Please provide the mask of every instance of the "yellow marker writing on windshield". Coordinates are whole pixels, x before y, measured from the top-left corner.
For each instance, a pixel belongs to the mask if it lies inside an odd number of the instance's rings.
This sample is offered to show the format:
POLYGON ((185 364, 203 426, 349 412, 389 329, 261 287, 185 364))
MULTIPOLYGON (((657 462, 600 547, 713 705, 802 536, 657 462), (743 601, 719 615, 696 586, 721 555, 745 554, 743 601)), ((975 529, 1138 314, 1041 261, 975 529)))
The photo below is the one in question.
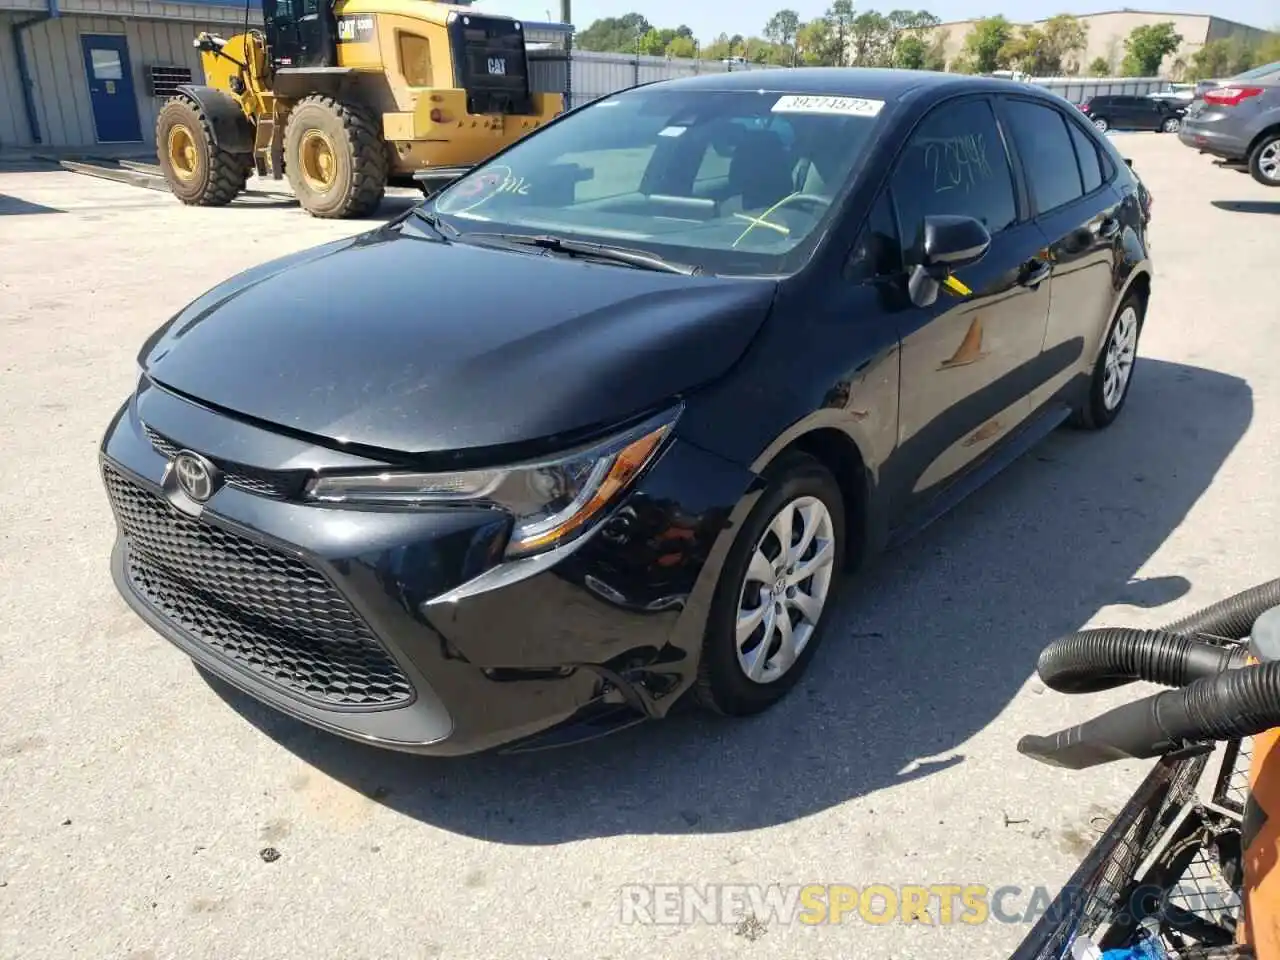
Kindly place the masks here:
POLYGON ((953 292, 962 296, 968 296, 972 294, 972 290, 965 285, 953 275, 948 275, 942 283, 953 292))

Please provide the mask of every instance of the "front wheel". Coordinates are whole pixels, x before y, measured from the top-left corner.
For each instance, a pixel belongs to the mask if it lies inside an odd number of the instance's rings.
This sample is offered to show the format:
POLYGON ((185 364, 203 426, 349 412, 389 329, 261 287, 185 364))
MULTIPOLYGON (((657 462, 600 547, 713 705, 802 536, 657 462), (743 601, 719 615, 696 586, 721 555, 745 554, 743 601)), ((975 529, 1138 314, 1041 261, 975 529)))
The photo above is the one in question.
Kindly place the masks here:
POLYGON ((212 121, 198 104, 184 96, 175 96, 165 103, 158 113, 156 124, 156 139, 159 164, 171 192, 184 204, 199 206, 223 206, 230 203, 244 188, 252 165, 252 156, 232 153, 220 147, 214 140, 212 121))
POLYGON ((1179 131, 1180 127, 1180 120, 1175 117, 1170 117, 1165 120, 1162 126, 1163 132, 1170 133, 1175 133, 1179 131))
POLYGON ((1143 297, 1132 291, 1122 302, 1112 322, 1092 375, 1086 400, 1074 413, 1072 423, 1079 428, 1095 430, 1107 427, 1117 418, 1127 398, 1137 357, 1137 348, 1145 313, 1145 303, 1143 297))
POLYGON ((714 595, 699 669, 697 696, 702 705, 718 713, 740 717, 759 713, 782 699, 801 678, 819 646, 843 567, 845 548, 845 507, 841 489, 825 466, 805 454, 790 454, 771 468, 767 487, 743 525, 727 557, 714 595))
POLYGON ((1256 181, 1266 186, 1280 187, 1280 132, 1274 132, 1265 136, 1252 150, 1249 157, 1249 171, 1256 181))
POLYGON ((348 218, 368 216, 378 208, 384 195, 388 177, 387 159, 377 120, 363 106, 322 95, 312 95, 300 101, 289 114, 284 139, 285 173, 302 207, 313 216, 320 218, 348 218))

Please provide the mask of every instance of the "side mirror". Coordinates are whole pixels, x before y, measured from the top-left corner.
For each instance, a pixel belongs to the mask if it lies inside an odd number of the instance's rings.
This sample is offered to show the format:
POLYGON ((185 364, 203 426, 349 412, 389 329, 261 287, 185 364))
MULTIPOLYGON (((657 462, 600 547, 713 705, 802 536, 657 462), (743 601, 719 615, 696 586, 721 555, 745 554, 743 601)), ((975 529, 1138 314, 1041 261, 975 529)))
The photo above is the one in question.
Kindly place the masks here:
POLYGON ((919 261, 909 279, 909 294, 917 307, 930 307, 936 300, 940 284, 954 271, 980 261, 990 248, 991 238, 985 226, 974 218, 950 215, 936 215, 926 217, 923 224, 918 252, 919 261))

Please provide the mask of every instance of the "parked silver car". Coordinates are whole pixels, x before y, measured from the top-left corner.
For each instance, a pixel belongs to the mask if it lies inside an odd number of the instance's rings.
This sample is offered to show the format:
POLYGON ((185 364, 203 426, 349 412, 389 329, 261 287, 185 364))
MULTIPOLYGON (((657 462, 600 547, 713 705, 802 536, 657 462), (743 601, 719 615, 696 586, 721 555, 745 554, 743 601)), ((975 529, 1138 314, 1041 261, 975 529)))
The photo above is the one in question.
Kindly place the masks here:
POLYGON ((1192 103, 1182 120, 1179 138, 1185 145, 1225 160, 1228 164, 1250 173, 1258 182, 1268 186, 1280 187, 1280 62, 1250 71, 1206 92, 1192 103))

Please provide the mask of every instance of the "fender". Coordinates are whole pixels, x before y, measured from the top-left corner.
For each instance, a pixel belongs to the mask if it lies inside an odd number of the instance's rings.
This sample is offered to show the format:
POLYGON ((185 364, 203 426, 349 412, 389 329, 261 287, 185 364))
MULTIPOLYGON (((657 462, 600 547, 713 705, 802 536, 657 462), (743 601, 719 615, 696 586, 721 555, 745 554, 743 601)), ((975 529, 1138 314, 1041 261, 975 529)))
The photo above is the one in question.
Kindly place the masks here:
POLYGON ((255 143, 255 130, 236 100, 226 92, 213 87, 190 84, 184 84, 177 87, 177 92, 195 103, 208 119, 213 143, 221 149, 231 153, 244 154, 253 152, 255 143))

